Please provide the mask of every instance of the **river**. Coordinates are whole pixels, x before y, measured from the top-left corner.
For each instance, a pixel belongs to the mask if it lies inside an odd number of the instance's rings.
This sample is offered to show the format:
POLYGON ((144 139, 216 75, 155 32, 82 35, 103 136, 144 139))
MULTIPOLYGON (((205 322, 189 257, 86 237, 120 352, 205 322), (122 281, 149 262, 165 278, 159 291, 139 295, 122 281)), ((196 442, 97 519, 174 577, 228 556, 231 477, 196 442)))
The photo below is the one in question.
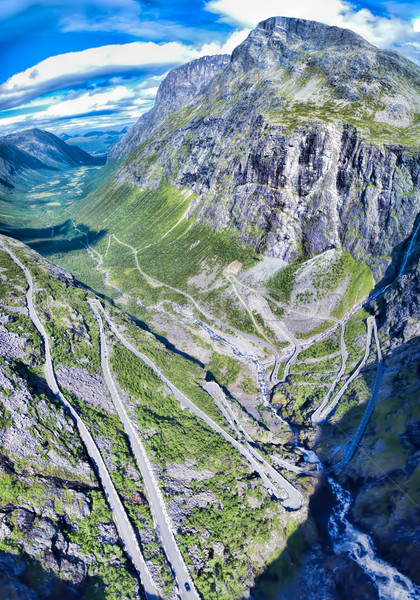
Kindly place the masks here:
MULTIPOLYGON (((373 542, 369 536, 355 528, 347 518, 352 502, 351 494, 338 483, 331 475, 327 479, 334 499, 328 522, 328 533, 335 554, 346 553, 350 559, 354 561, 372 581, 376 588, 380 600, 420 600, 420 587, 413 584, 410 579, 402 574, 396 569, 378 557, 373 542)), ((250 360, 256 367, 258 375, 259 392, 265 405, 270 404, 268 400, 269 394, 265 378, 265 369, 254 355, 247 355, 241 352, 231 341, 227 340, 216 333, 207 325, 198 320, 195 320, 212 338, 230 347, 236 356, 250 360)), ((272 408, 276 415, 294 434, 295 448, 301 451, 305 462, 316 465, 317 472, 324 472, 324 467, 316 452, 307 449, 299 445, 299 438, 298 434, 273 406, 272 408)))

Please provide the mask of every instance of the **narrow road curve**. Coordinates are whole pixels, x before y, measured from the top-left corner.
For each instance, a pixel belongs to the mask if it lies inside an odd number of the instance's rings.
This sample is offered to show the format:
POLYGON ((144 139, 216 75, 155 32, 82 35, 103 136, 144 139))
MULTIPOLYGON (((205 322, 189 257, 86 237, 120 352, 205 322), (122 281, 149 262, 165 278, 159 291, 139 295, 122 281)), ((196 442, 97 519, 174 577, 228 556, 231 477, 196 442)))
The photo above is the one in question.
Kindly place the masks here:
MULTIPOLYGON (((212 429, 219 434, 242 454, 242 456, 254 466, 255 461, 247 449, 216 423, 205 413, 200 409, 184 394, 173 384, 168 380, 148 357, 139 351, 129 342, 123 337, 98 300, 93 300, 92 303, 100 310, 112 332, 128 350, 134 354, 148 366, 152 369, 163 383, 168 386, 182 407, 184 407, 188 409, 202 420, 212 429)), ((302 503, 300 494, 288 481, 283 478, 273 469, 277 474, 279 484, 289 497, 281 500, 284 507, 293 510, 298 510, 302 503)))
POLYGON ((94 313, 99 326, 101 353, 101 363, 104 377, 115 408, 130 442, 131 448, 141 473, 145 486, 151 509, 154 523, 167 557, 171 565, 178 587, 178 593, 183 600, 201 600, 199 596, 177 544, 170 519, 157 481, 143 444, 134 427, 118 392, 110 370, 106 338, 102 318, 96 307, 96 301, 92 300, 87 302, 94 313), (191 590, 188 590, 184 587, 187 581, 191 590))
POLYGON ((0 245, 23 272, 28 282, 27 301, 30 318, 43 339, 45 348, 45 364, 44 368, 47 384, 53 393, 63 405, 76 424, 80 436, 91 460, 94 465, 111 509, 120 539, 138 574, 145 591, 147 600, 156 600, 160 598, 138 544, 134 530, 129 520, 116 489, 112 481, 104 461, 90 433, 81 418, 59 389, 53 367, 48 336, 35 310, 33 299, 33 280, 30 272, 5 244, 0 239, 0 245))
POLYGON ((368 421, 372 413, 380 387, 383 373, 383 361, 378 334, 376 321, 374 318, 373 323, 373 328, 377 352, 378 364, 374 388, 362 420, 355 434, 351 439, 344 447, 344 458, 328 471, 334 470, 343 466, 350 461, 358 445, 366 427, 368 421))
POLYGON ((267 343, 267 339, 262 340, 256 336, 239 330, 223 322, 210 314, 200 306, 194 298, 190 294, 163 282, 155 279, 146 274, 141 268, 138 261, 137 256, 138 251, 133 247, 117 238, 113 233, 109 237, 114 239, 118 243, 130 249, 134 253, 137 268, 140 274, 152 283, 151 283, 154 287, 161 286, 180 294, 189 299, 198 312, 205 317, 205 319, 211 323, 216 323, 223 328, 229 329, 250 340, 260 345, 267 346, 275 355, 275 351, 271 344, 267 343))
MULTIPOLYGON (((239 293, 235 286, 234 282, 229 276, 228 278, 231 283, 232 287, 232 288, 235 294, 239 300, 242 305, 243 305, 251 320, 255 328, 266 341, 270 344, 272 344, 272 343, 267 337, 257 322, 254 316, 248 307, 246 303, 239 293)), ((277 357, 276 360, 277 362, 277 357)))
POLYGON ((345 342, 345 323, 341 323, 340 350, 342 362, 339 372, 330 387, 328 391, 321 404, 311 417, 312 424, 316 424, 316 418, 321 414, 323 410, 330 400, 339 382, 343 376, 346 368, 348 356, 347 348, 345 342))
MULTIPOLYGON (((283 489, 287 488, 287 492, 290 500, 291 495, 296 499, 296 504, 299 500, 302 507, 303 503, 303 498, 299 491, 282 476, 273 466, 268 463, 254 447, 250 445, 249 440, 253 444, 253 440, 246 434, 249 441, 243 441, 252 457, 257 461, 256 469, 260 476, 264 480, 264 475, 271 477, 272 481, 283 489)), ((218 384, 214 382, 207 382, 204 388, 211 396, 217 405, 223 405, 226 400, 223 392, 218 384)), ((227 415, 227 419, 233 431, 241 437, 241 434, 233 421, 227 415)))
MULTIPOLYGON (((279 366, 278 365, 276 371, 273 370, 271 377, 272 382, 274 387, 280 383, 284 383, 288 377, 290 373, 290 369, 296 360, 298 355, 301 350, 301 346, 299 342, 295 336, 290 332, 280 320, 277 320, 278 324, 286 336, 290 340, 294 347, 294 351, 287 361, 287 362, 284 368, 283 376, 281 380, 278 379, 278 370, 279 366)), ((256 295, 269 307, 267 300, 267 297, 275 304, 281 308, 283 308, 283 306, 274 300, 256 291, 255 290, 256 295)))
POLYGON ((227 401, 224 393, 218 384, 214 382, 206 382, 203 388, 211 397, 222 413, 232 429, 239 437, 248 442, 253 443, 253 440, 242 426, 233 411, 230 405, 227 401))
POLYGON ((311 419, 313 424, 320 424, 326 421, 333 413, 339 401, 350 385, 359 375, 361 370, 364 366, 368 358, 370 349, 372 335, 372 331, 374 327, 376 332, 376 322, 374 317, 367 317, 367 336, 365 353, 361 361, 356 369, 350 377, 346 381, 337 394, 329 406, 326 406, 325 400, 312 415, 311 419))
POLYGON ((267 299, 276 304, 280 307, 291 312, 293 312, 309 319, 325 321, 331 321, 337 323, 341 322, 334 317, 328 316, 328 317, 311 314, 306 313, 292 308, 286 304, 282 304, 276 301, 266 292, 260 291, 242 282, 233 275, 231 277, 238 283, 243 287, 249 290, 259 296, 263 296, 267 299))
POLYGON ((279 466, 296 474, 308 474, 308 470, 297 466, 285 460, 281 457, 277 455, 272 455, 271 458, 274 462, 276 462, 279 466))

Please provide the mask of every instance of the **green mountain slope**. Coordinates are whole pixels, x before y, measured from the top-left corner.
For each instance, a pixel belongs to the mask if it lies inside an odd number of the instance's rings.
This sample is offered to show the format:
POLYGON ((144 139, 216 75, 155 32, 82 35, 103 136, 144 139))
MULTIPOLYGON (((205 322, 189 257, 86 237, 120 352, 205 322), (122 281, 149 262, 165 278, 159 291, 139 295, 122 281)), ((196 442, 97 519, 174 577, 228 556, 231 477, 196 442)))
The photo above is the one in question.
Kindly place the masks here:
MULTIPOLYGON (((2 248, 1 285, 1 434, 1 549, 11 565, 10 586, 26 585, 44 599, 47 589, 63 587, 82 593, 83 597, 138 598, 138 581, 123 551, 102 488, 72 420, 48 388, 44 376, 44 346, 27 313, 24 275, 2 248)), ((270 558, 282 548, 289 534, 287 513, 269 495, 240 453, 191 413, 182 410, 177 400, 149 368, 129 353, 108 331, 112 369, 129 411, 133 412, 150 459, 156 466, 162 491, 176 525, 178 543, 202 597, 240 598, 270 558), (209 559, 210 549, 229 548, 229 552, 209 559)), ((164 597, 173 588, 173 580, 151 520, 146 491, 122 427, 105 386, 99 352, 98 330, 95 317, 87 301, 92 294, 75 285, 71 275, 14 240, 1 236, 1 240, 27 267, 36 284, 35 306, 48 334, 56 377, 65 396, 80 415, 97 444, 140 541, 141 548, 164 597)), ((202 390, 206 371, 199 365, 165 348, 154 336, 137 327, 124 313, 105 303, 106 309, 124 334, 161 369, 166 376, 227 431, 229 426, 209 395, 202 390)), ((303 509, 296 519, 305 519, 303 509)))

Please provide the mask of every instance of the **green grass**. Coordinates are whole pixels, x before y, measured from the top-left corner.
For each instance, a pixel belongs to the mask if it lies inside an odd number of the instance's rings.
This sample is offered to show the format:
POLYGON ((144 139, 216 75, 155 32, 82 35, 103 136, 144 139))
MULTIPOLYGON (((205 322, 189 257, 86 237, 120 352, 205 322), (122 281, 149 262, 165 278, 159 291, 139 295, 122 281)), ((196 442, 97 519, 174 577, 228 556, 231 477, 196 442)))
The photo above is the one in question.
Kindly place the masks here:
MULTIPOLYGON (((125 242, 139 249, 151 243, 155 243, 170 229, 177 223, 187 209, 193 198, 192 194, 188 195, 170 186, 163 180, 158 190, 149 190, 143 191, 134 185, 124 184, 119 185, 109 181, 89 195, 71 209, 78 224, 88 223, 91 228, 97 231, 105 230, 118 236, 125 242)), ((101 246, 107 246, 105 240, 101 246)))
POLYGON ((237 360, 231 357, 214 352, 211 357, 210 362, 206 364, 206 369, 212 373, 218 383, 225 387, 229 388, 229 386, 234 385, 242 369, 242 364, 237 360))
POLYGON ((267 288, 270 295, 278 302, 288 304, 290 301, 294 286, 296 274, 302 264, 302 261, 297 261, 282 268, 272 277, 267 282, 267 288))
MULTIPOLYGON (((317 300, 322 300, 329 293, 339 288, 343 281, 347 281, 344 294, 339 303, 333 311, 332 316, 340 318, 346 313, 373 288, 374 284, 373 276, 368 266, 355 260, 349 252, 337 251, 327 264, 325 260, 315 261, 312 273, 312 284, 316 290, 317 300)), ((267 283, 267 288, 272 298, 281 303, 289 304, 295 285, 296 275, 302 264, 302 259, 284 267, 273 276, 267 283)), ((299 305, 303 305, 310 301, 313 296, 306 290, 297 294, 297 301, 299 305)), ((322 331, 321 326, 317 330, 322 331)))
POLYGON ((335 353, 340 350, 340 343, 339 338, 336 333, 334 336, 322 341, 312 344, 307 348, 301 351, 298 356, 299 360, 305 360, 308 358, 319 358, 323 356, 327 356, 335 353))
POLYGON ((318 362, 310 363, 306 362, 302 362, 298 363, 292 365, 291 369, 291 373, 317 373, 327 371, 331 371, 338 370, 338 363, 342 359, 339 357, 337 358, 328 359, 318 362))
POLYGON ((374 282, 373 275, 368 266, 361 262, 357 262, 348 252, 344 252, 340 264, 345 271, 348 281, 344 295, 338 305, 332 313, 332 316, 340 318, 350 311, 353 306, 370 292, 374 286, 374 282))
POLYGON ((360 309, 346 324, 346 326, 344 338, 348 353, 347 370, 352 369, 356 363, 360 361, 363 356, 365 351, 366 335, 367 330, 366 319, 369 315, 366 311, 360 309))
POLYGON ((328 329, 333 325, 330 321, 322 321, 318 326, 310 330, 304 332, 300 332, 296 333, 296 337, 299 339, 308 339, 323 332, 328 329))
MULTIPOLYGON (((136 346, 140 352, 144 353, 169 380, 173 384, 190 398, 194 403, 217 423, 229 431, 227 423, 211 398, 200 386, 205 380, 205 371, 197 364, 169 351, 152 338, 146 339, 136 336, 136 346)), ((154 382, 160 386, 164 385, 153 371, 137 357, 131 353, 119 343, 114 349, 113 354, 116 368, 124 380, 128 390, 134 395, 138 394, 141 387, 141 374, 147 379, 154 382), (136 371, 132 368, 136 364, 136 371)), ((136 333, 133 325, 129 331, 136 333)))

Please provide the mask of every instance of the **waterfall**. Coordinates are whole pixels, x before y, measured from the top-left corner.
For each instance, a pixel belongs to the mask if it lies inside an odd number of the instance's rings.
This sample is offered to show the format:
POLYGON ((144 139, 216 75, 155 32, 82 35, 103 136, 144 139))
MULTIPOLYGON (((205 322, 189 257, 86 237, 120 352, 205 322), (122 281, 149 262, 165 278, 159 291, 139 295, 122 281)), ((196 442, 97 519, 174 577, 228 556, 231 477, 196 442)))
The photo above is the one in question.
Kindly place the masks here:
POLYGON ((411 237, 411 239, 408 247, 403 259, 400 269, 398 273, 398 277, 401 277, 404 273, 408 260, 413 250, 414 246, 417 236, 417 234, 420 228, 420 218, 419 221, 411 237))
POLYGON ((329 476, 328 481, 336 500, 328 525, 328 531, 333 544, 335 554, 345 552, 356 562, 375 584, 381 600, 420 600, 420 587, 414 585, 409 578, 403 575, 395 568, 375 556, 375 548, 369 536, 353 527, 346 517, 351 505, 351 494, 329 476))

